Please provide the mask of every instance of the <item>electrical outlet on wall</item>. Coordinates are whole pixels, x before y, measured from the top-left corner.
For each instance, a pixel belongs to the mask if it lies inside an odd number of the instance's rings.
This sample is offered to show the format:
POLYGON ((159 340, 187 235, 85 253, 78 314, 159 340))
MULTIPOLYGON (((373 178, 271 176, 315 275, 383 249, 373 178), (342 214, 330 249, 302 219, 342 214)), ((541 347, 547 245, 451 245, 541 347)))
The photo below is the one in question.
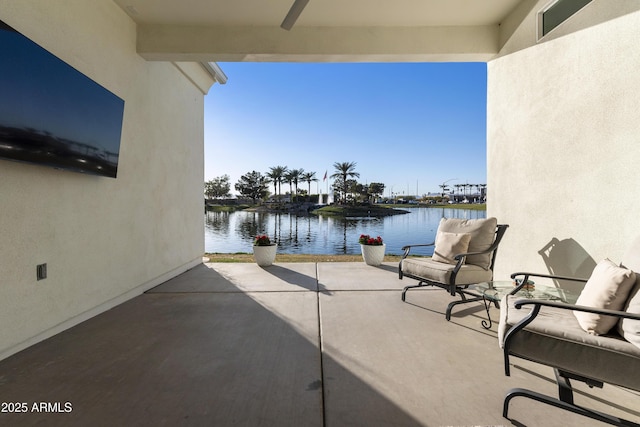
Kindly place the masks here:
POLYGON ((37 280, 47 279, 47 264, 45 263, 43 264, 41 264, 37 265, 37 280))

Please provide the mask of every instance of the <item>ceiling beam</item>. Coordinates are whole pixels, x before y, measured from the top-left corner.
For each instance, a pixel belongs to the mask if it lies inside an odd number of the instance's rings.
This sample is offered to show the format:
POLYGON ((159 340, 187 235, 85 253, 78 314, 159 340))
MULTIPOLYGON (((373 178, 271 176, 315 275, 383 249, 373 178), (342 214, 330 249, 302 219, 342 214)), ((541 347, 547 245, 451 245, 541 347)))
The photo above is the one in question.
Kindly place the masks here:
POLYGON ((253 26, 234 26, 212 27, 160 25, 143 25, 138 25, 137 52, 147 60, 170 61, 223 62, 246 61, 304 62, 325 61, 339 62, 436 61, 487 61, 496 56, 499 48, 499 25, 465 27, 461 26, 451 27, 296 27, 291 32, 282 31, 279 27, 253 26))
POLYGON ((307 6, 309 0, 295 0, 293 4, 282 23, 280 28, 287 30, 287 31, 291 30, 293 26, 306 6, 307 6))

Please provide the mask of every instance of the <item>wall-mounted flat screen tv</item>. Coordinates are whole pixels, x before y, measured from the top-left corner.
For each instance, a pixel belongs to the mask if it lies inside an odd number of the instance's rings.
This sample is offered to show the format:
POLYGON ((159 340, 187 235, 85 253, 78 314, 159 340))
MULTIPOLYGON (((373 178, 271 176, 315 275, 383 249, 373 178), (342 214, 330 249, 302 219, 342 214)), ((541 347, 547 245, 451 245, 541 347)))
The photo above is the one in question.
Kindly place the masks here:
POLYGON ((117 173, 124 108, 123 100, 38 45, 0 20, 0 158, 38 164, 63 169, 115 178, 117 173))

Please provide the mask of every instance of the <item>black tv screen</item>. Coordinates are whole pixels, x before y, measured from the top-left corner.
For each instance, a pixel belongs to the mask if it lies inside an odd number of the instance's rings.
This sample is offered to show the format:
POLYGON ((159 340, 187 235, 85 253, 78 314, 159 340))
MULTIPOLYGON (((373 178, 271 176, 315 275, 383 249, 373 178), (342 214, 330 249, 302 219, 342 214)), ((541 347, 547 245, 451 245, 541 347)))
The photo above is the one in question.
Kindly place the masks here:
POLYGON ((35 43, 0 20, 0 158, 44 165, 57 168, 106 176, 115 178, 117 173, 124 108, 123 100, 35 43))

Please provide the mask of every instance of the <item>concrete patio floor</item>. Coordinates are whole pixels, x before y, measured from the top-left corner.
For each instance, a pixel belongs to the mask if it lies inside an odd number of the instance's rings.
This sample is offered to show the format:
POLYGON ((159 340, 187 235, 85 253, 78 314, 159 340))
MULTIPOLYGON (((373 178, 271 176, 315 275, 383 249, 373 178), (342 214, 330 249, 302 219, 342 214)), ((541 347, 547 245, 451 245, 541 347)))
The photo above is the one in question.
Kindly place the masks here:
MULTIPOLYGON (((400 289, 412 281, 398 280, 395 263, 373 268, 362 263, 280 263, 264 269, 254 264, 219 264, 202 264, 136 298, 0 362, 0 402, 27 402, 27 413, 0 412, 0 425, 87 426, 387 426, 580 426, 603 425, 592 420, 519 397, 511 402, 511 422, 501 416, 504 393, 511 387, 524 387, 554 395, 556 390, 551 369, 513 358, 512 377, 504 377, 502 354, 497 344, 496 325, 485 331, 479 322, 487 317, 481 302, 455 308, 450 323, 444 319, 444 310, 452 297, 439 288, 409 291, 406 304, 400 301, 400 289), (33 411, 33 403, 49 402, 49 412, 33 411)), ((576 403, 640 422, 640 399, 638 394, 606 384, 603 390, 577 386, 576 403)), ((492 308, 492 319, 498 319, 498 309, 492 308)))

